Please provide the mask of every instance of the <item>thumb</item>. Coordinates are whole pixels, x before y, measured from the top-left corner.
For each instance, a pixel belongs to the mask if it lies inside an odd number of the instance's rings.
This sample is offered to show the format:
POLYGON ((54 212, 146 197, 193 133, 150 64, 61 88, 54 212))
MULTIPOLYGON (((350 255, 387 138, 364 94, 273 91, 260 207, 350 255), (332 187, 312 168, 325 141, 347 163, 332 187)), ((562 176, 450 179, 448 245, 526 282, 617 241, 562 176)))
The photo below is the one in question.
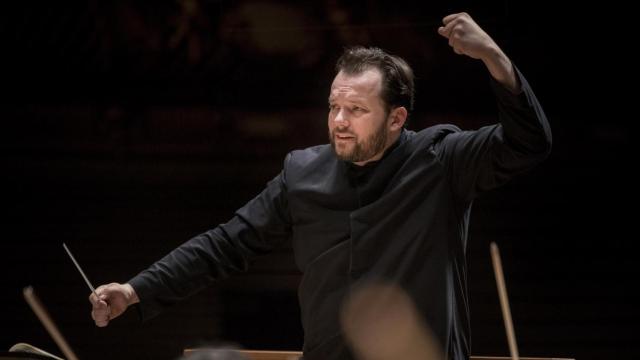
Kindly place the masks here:
POLYGON ((438 31, 439 34, 446 38, 448 37, 444 26, 440 26, 437 31, 438 31))
POLYGON ((102 285, 97 288, 89 295, 89 299, 92 304, 96 305, 101 301, 105 301, 109 298, 108 294, 107 287, 106 285, 102 285))

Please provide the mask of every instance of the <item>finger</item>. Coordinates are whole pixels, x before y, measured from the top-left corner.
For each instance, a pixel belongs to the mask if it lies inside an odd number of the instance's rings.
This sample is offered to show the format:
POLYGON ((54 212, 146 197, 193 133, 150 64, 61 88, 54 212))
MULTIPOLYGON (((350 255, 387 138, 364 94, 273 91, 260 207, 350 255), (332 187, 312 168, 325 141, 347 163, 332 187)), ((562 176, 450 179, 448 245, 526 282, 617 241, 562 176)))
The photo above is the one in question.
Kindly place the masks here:
POLYGON ((96 326, 101 327, 105 327, 107 326, 109 322, 108 319, 106 320, 96 320, 95 322, 96 326))
POLYGON ((92 291, 88 298, 91 304, 94 306, 98 303, 98 299, 92 291))
POLYGON ((446 25, 450 23, 455 20, 462 20, 466 18, 471 18, 471 16, 465 12, 464 11, 462 12, 453 14, 445 16, 442 20, 442 23, 446 25))
POLYGON ((110 319, 109 310, 107 309, 96 309, 91 312, 92 319, 97 322, 102 321, 106 321, 110 319))
POLYGON ((95 302, 92 308, 96 310, 101 310, 105 309, 109 307, 109 303, 102 299, 98 300, 100 301, 95 302))
POLYGON ((111 317, 111 308, 105 302, 101 301, 100 303, 101 307, 92 309, 91 315, 95 322, 97 326, 102 327, 107 325, 111 317))
POLYGON ((446 25, 438 28, 438 33, 444 37, 447 38, 449 38, 457 22, 451 22, 446 25))
POLYGON ((447 24, 451 22, 452 21, 459 19, 471 19, 471 16, 466 12, 461 12, 452 14, 449 15, 444 17, 442 21, 443 21, 443 24, 447 24))
POLYGON ((466 13, 453 13, 455 14, 451 14, 444 17, 442 21, 445 25, 449 24, 449 23, 466 13))
POLYGON ((103 299, 94 300, 92 297, 91 301, 92 309, 103 309, 109 304, 103 299))
POLYGON ((448 42, 449 46, 454 47, 456 46, 456 44, 460 39, 463 35, 463 32, 462 25, 458 23, 460 22, 456 22, 454 26, 452 26, 451 31, 449 34, 448 38, 448 42))
POLYGON ((91 316, 93 320, 97 323, 107 321, 111 318, 107 309, 96 309, 91 311, 91 316))
POLYGON ((106 293, 108 289, 110 284, 105 284, 107 285, 101 285, 95 289, 95 293, 99 296, 103 294, 104 293, 106 293))
POLYGON ((449 46, 454 47, 455 47, 455 43, 457 42, 458 38, 455 36, 452 36, 448 37, 448 42, 449 46))
POLYGON ((109 321, 111 317, 110 316, 108 311, 104 310, 95 310, 91 311, 91 317, 97 325, 99 323, 104 323, 109 321))
POLYGON ((96 294, 101 298, 99 299, 104 299, 107 297, 106 290, 107 286, 106 285, 102 285, 95 289, 95 292, 92 292, 89 296, 89 300, 92 304, 97 303, 98 299, 97 297, 96 299, 96 294))
POLYGON ((102 301, 101 301, 97 303, 91 308, 91 314, 109 314, 111 311, 111 307, 106 302, 102 301))
POLYGON ((448 42, 451 47, 456 47, 461 40, 466 37, 469 32, 470 32, 465 23, 461 20, 455 22, 455 24, 452 28, 448 38, 448 42))

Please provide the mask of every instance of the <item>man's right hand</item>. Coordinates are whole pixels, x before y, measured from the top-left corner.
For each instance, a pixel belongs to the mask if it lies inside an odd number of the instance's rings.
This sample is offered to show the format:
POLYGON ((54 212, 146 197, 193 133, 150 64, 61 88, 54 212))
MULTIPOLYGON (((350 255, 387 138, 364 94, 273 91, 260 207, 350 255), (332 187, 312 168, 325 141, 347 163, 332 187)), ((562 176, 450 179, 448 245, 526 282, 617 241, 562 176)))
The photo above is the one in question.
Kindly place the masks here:
POLYGON ((104 327, 108 325, 109 321, 119 316, 131 305, 139 302, 138 296, 133 288, 128 284, 111 283, 99 286, 96 290, 97 297, 92 293, 89 297, 92 307, 91 315, 95 322, 96 326, 100 327, 104 327))

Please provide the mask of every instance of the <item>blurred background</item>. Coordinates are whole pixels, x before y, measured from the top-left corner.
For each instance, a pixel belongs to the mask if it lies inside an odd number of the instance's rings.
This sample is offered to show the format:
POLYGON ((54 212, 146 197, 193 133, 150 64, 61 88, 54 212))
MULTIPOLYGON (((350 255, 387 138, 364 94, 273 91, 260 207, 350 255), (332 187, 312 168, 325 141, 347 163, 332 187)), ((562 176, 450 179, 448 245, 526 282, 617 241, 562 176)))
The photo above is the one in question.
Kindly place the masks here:
POLYGON ((548 161, 500 189, 482 195, 474 204, 468 251, 473 355, 509 355, 489 254, 489 242, 496 241, 500 248, 521 355, 589 359, 638 358, 640 351, 637 281, 635 199, 631 135, 636 119, 631 77, 633 63, 623 54, 634 46, 621 40, 626 30, 620 23, 623 11, 603 3, 574 8, 555 2, 485 1, 234 1, 230 0, 92 1, 81 3, 61 2, 42 4, 28 2, 3 4, 0 28, 2 98, 0 109, 0 186, 3 206, 0 277, 0 351, 24 341, 58 354, 57 348, 22 298, 21 288, 32 284, 81 359, 175 359, 185 347, 228 342, 252 349, 300 349, 303 342, 296 291, 300 275, 294 265, 289 244, 255 261, 250 271, 218 283, 144 324, 132 310, 106 328, 96 328, 90 318, 89 291, 60 244, 66 242, 95 285, 129 279, 184 241, 229 219, 233 211, 255 196, 280 169, 287 151, 326 142, 326 102, 335 61, 345 45, 376 45, 407 59, 417 75, 417 105, 409 127, 415 130, 446 121, 468 130, 493 123, 496 107, 483 64, 455 54, 436 31, 444 15, 466 10, 503 48, 528 79, 547 112, 554 134, 554 150, 548 161))

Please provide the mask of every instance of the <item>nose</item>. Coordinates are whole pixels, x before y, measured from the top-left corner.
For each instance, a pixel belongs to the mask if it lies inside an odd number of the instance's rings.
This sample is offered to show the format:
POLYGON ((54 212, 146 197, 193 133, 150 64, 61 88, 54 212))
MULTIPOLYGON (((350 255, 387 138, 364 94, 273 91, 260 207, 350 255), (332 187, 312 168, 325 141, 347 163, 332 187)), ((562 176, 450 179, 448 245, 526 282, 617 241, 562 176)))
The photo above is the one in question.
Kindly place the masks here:
POLYGON ((337 125, 338 126, 344 127, 348 126, 348 119, 345 113, 345 109, 341 109, 337 111, 333 120, 337 125))

